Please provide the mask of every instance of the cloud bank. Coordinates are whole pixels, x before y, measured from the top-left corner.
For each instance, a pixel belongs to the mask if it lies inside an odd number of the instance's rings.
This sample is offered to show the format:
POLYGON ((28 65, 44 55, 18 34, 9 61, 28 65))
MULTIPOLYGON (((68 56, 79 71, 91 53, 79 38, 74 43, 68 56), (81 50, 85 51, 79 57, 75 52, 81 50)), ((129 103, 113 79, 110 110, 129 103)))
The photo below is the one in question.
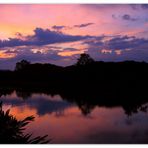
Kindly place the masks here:
MULTIPOLYGON (((14 69, 15 63, 23 59, 29 60, 29 61, 33 62, 50 63, 63 66, 74 64, 81 53, 85 52, 91 55, 95 60, 100 61, 122 61, 126 60, 147 61, 148 63, 148 39, 144 38, 139 38, 135 36, 121 35, 102 35, 94 36, 84 35, 86 36, 78 35, 74 35, 66 34, 62 32, 46 29, 40 28, 36 28, 33 35, 29 35, 25 36, 18 32, 16 38, 10 38, 7 40, 0 40, 0 69, 14 69)), ((86 24, 81 26, 87 26, 92 24, 86 24)), ((64 26, 59 26, 60 29, 64 26)))
MULTIPOLYGON (((90 36, 73 35, 72 35, 61 33, 63 32, 52 31, 48 29, 36 28, 34 31, 34 35, 28 36, 24 36, 23 38, 25 39, 17 38, 10 38, 7 40, 0 40, 0 48, 7 47, 24 46, 28 46, 35 45, 39 46, 44 45, 58 43, 68 42, 72 42, 81 40, 86 39, 92 37, 90 36)), ((20 37, 20 34, 19 35, 20 37)))

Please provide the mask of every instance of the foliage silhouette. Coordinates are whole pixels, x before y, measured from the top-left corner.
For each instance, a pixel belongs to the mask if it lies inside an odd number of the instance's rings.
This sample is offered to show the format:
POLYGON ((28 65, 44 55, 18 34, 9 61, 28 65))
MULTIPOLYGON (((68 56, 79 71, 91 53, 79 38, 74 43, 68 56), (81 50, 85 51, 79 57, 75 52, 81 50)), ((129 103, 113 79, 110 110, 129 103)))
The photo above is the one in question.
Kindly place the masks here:
POLYGON ((16 65, 15 70, 18 71, 23 69, 29 65, 30 65, 30 62, 26 60, 21 60, 21 61, 16 63, 16 65))
POLYGON ((77 66, 81 66, 93 63, 94 61, 89 55, 89 54, 84 53, 82 54, 81 54, 79 59, 78 60, 76 64, 77 66))
POLYGON ((6 110, 8 111, 4 112, 2 106, 2 101, 0 104, 0 143, 3 144, 45 144, 49 142, 49 140, 47 140, 47 136, 49 135, 34 137, 36 138, 31 138, 32 136, 32 134, 25 134, 23 133, 26 128, 26 124, 27 125, 32 121, 34 120, 34 117, 32 116, 27 117, 23 120, 18 120, 13 116, 9 114, 10 110, 6 110))

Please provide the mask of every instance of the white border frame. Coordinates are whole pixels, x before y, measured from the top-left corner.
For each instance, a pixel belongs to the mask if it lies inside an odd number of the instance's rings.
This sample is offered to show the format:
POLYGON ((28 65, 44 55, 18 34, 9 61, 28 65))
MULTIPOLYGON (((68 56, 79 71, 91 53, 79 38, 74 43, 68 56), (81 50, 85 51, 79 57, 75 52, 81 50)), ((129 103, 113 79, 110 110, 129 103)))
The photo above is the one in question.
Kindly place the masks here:
POLYGON ((144 4, 148 3, 148 0, 0 0, 0 4, 58 4, 56 3, 61 4, 81 4, 79 3, 84 4, 129 4, 127 3, 134 4, 144 4))
MULTIPOLYGON (((148 4, 148 0, 0 0, 0 4, 148 4)), ((58 148, 56 147, 65 148, 76 148, 74 147, 81 148, 86 148, 91 147, 98 148, 99 145, 99 148, 122 148, 126 147, 135 148, 147 148, 148 146, 148 145, 144 145, 134 144, 135 145, 115 144, 112 145, 108 144, 109 145, 103 144, 93 144, 95 145, 87 144, 82 145, 74 144, 71 145, 67 144, 61 144, 63 145, 57 144, 59 145, 55 144, 38 145, 18 145, 20 144, 14 145, 11 144, 7 145, 2 145, 0 144, 1 147, 5 147, 7 148, 11 146, 13 148, 20 148, 20 146, 23 148, 27 146, 28 148, 30 147, 35 148, 39 147, 38 148, 43 146, 49 148, 58 148)))

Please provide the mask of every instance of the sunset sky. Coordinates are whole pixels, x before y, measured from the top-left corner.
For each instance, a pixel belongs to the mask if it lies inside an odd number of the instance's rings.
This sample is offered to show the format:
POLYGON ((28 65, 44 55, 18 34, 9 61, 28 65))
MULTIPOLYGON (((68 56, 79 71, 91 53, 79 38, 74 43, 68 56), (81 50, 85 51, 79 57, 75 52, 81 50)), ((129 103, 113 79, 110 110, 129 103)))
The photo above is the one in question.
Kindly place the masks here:
POLYGON ((13 69, 16 62, 25 59, 33 63, 37 62, 44 63, 50 63, 65 66, 70 65, 75 63, 80 54, 84 52, 90 54, 95 60, 102 61, 122 61, 127 60, 144 61, 148 62, 148 5, 129 5, 131 4, 124 5, 98 4, 94 5, 86 4, 59 4, 37 5, 33 4, 13 5, 1 5, 0 6, 0 69, 13 69))

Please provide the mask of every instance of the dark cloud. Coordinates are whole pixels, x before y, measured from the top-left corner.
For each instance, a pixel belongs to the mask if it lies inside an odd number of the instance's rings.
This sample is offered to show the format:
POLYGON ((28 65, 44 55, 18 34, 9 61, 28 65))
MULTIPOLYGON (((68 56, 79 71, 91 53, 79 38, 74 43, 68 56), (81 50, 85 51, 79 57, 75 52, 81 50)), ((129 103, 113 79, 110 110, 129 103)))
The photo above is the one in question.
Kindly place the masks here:
POLYGON ((124 49, 131 48, 129 49, 141 48, 142 45, 142 48, 147 48, 148 46, 148 40, 143 38, 139 38, 126 36, 118 36, 120 37, 116 37, 106 42, 105 45, 111 49, 124 49))
MULTIPOLYGON (((65 65, 63 61, 67 59, 68 61, 69 57, 65 56, 61 56, 57 53, 59 53, 59 49, 53 49, 53 47, 47 47, 43 46, 40 48, 36 46, 27 47, 28 46, 24 47, 15 47, 14 51, 12 47, 2 50, 5 54, 15 54, 15 56, 11 58, 0 58, 0 69, 9 69, 13 70, 17 62, 22 60, 23 59, 30 61, 32 63, 50 63, 63 66, 64 65, 65 65), (43 53, 44 48, 45 50, 43 53), (36 49, 38 50, 33 50, 36 49)), ((61 47, 60 49, 62 49, 61 47)))
POLYGON ((95 24, 93 23, 84 23, 86 24, 74 25, 74 27, 81 28, 89 26, 95 24))
POLYGON ((34 31, 34 35, 28 36, 25 37, 25 39, 15 38, 10 38, 7 40, 0 40, 0 48, 4 47, 8 47, 23 46, 38 45, 36 46, 51 44, 55 43, 59 43, 70 42, 77 41, 85 39, 92 37, 90 36, 73 35, 72 35, 61 33, 63 32, 53 31, 52 31, 48 29, 36 28, 34 31))
MULTIPOLYGON (((114 19, 118 19, 121 18, 122 20, 129 21, 137 21, 138 19, 139 18, 135 18, 128 14, 125 14, 121 16, 118 16, 114 14, 112 14, 112 18, 114 19)), ((136 9, 136 8, 135 7, 135 9, 136 9)))
POLYGON ((67 51, 77 51, 79 49, 73 48, 65 48, 62 50, 67 51))
MULTIPOLYGON (((0 48, 7 47, 21 46, 24 45, 29 45, 29 42, 28 41, 24 41, 20 39, 16 38, 10 38, 7 40, 0 40, 0 48)), ((30 45, 31 45, 31 44, 30 43, 30 45)))
POLYGON ((15 56, 9 59, 8 58, 0 59, 0 69, 13 69, 15 65, 15 63, 23 59, 25 59, 31 61, 31 62, 50 63, 58 65, 65 66, 75 63, 77 58, 75 57, 78 55, 66 56, 62 56, 58 53, 66 51, 68 52, 71 51, 77 51, 79 50, 79 46, 74 45, 76 46, 67 45, 63 47, 56 44, 52 45, 45 45, 47 44, 69 42, 76 41, 80 41, 81 39, 81 47, 83 44, 85 49, 84 51, 91 55, 95 60, 111 61, 122 60, 128 60, 147 61, 148 63, 148 39, 144 38, 140 38, 133 36, 112 35, 108 36, 109 35, 91 36, 74 36, 61 33, 62 32, 51 31, 47 29, 36 28, 34 32, 34 35, 25 37, 25 40, 17 38, 16 39, 12 38, 6 41, 0 41, 1 42, 0 46, 4 48, 0 49, 3 50, 2 52, 9 55, 10 54, 16 54, 15 56), (103 53, 102 50, 107 50, 103 53), (21 46, 21 45, 25 45, 26 46, 21 46), (44 46, 39 46, 42 45, 44 46))
POLYGON ((124 14, 122 17, 123 20, 132 21, 136 21, 137 19, 132 17, 128 14, 124 14))
POLYGON ((124 5, 118 4, 80 4, 81 7, 85 7, 89 9, 96 10, 100 11, 101 10, 108 8, 108 9, 112 8, 111 9, 113 8, 114 9, 118 8, 122 6, 122 9, 124 6, 124 8, 128 7, 128 4, 124 5))
POLYGON ((129 5, 133 10, 137 11, 143 9, 144 10, 148 9, 148 4, 129 4, 129 5))
POLYGON ((119 35, 121 36, 105 36, 103 39, 99 38, 95 38, 90 41, 89 42, 85 41, 85 44, 88 44, 88 48, 86 52, 92 56, 95 60, 100 61, 98 60, 105 61, 120 61, 131 60, 140 61, 144 61, 148 62, 148 43, 148 39, 133 37, 135 36, 123 36, 119 35), (102 50, 104 50, 107 52, 102 52, 102 50))
POLYGON ((129 4, 130 8, 131 8, 136 11, 140 9, 141 9, 141 4, 129 4))
POLYGON ((63 58, 65 58, 60 56, 59 56, 57 51, 50 51, 49 49, 48 53, 44 54, 39 51, 35 53, 31 52, 33 51, 27 50, 29 51, 25 50, 27 51, 24 50, 23 52, 18 52, 17 56, 15 58, 16 61, 20 61, 20 60, 24 59, 34 62, 43 62, 47 61, 45 62, 49 61, 54 60, 54 61, 59 60, 63 58))
POLYGON ((72 26, 65 26, 61 25, 63 26, 58 26, 56 25, 52 26, 52 30, 53 29, 57 31, 62 31, 64 29, 71 29, 78 28, 82 28, 95 24, 93 23, 83 23, 85 24, 81 24, 72 26))
POLYGON ((119 35, 117 36, 103 36, 97 37, 93 39, 86 41, 84 43, 89 45, 89 46, 94 48, 95 47, 99 48, 100 49, 104 49, 104 48, 113 50, 118 49, 123 49, 123 50, 128 48, 133 49, 133 50, 138 48, 147 49, 148 47, 148 39, 142 38, 137 38, 134 36, 123 36, 119 35), (105 40, 105 41, 102 40, 106 39, 105 40))
POLYGON ((52 29, 59 31, 65 28, 67 28, 67 26, 60 26, 55 25, 51 27, 53 28, 52 29))
POLYGON ((148 4, 141 4, 141 8, 144 9, 148 9, 148 4))
POLYGON ((83 44, 87 44, 93 46, 98 46, 96 47, 100 46, 104 46, 102 45, 104 44, 102 40, 106 38, 108 36, 100 35, 102 36, 97 36, 93 38, 89 39, 87 39, 87 40, 83 42, 83 44))

